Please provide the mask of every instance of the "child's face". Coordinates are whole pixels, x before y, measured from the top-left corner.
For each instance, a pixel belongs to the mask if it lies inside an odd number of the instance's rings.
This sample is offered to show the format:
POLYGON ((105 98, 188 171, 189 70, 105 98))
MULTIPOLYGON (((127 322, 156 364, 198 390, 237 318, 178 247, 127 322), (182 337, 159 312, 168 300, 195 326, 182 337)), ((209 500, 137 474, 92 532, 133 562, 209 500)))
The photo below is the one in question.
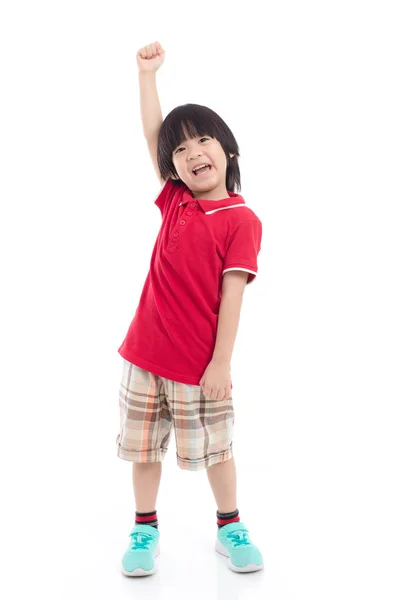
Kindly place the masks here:
POLYGON ((205 192, 216 188, 222 185, 225 187, 227 162, 225 153, 219 141, 209 135, 197 136, 191 139, 186 133, 186 140, 173 151, 172 160, 179 177, 192 191, 201 192, 205 192), (193 171, 193 167, 202 163, 207 163, 211 165, 205 172, 201 172, 196 175, 193 171))

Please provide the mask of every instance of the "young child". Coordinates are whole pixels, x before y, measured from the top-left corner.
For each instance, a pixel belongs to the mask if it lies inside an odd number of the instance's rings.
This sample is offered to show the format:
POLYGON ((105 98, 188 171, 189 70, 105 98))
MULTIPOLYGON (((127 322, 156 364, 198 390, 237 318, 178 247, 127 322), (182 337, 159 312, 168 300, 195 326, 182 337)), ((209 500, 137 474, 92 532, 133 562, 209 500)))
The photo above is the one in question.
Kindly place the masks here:
POLYGON ((236 472, 232 449, 234 414, 231 392, 230 362, 237 332, 244 288, 257 276, 257 255, 261 248, 262 224, 235 189, 240 191, 239 148, 231 130, 215 112, 206 107, 194 104, 179 105, 163 120, 156 87, 156 72, 164 62, 165 50, 156 42, 140 49, 136 56, 139 72, 141 114, 144 132, 151 158, 162 188, 154 202, 161 212, 162 222, 151 258, 150 268, 137 309, 126 336, 118 351, 123 359, 123 371, 119 397, 121 423, 117 443, 117 456, 133 463, 133 483, 136 506, 134 526, 130 534, 129 546, 122 559, 122 573, 131 576, 154 574, 160 549, 156 502, 161 476, 161 468, 173 428, 175 432, 178 467, 195 472, 205 468, 216 501, 218 530, 215 549, 227 557, 230 568, 239 572, 255 571, 264 568, 261 553, 251 541, 246 527, 240 520, 236 497, 236 472))

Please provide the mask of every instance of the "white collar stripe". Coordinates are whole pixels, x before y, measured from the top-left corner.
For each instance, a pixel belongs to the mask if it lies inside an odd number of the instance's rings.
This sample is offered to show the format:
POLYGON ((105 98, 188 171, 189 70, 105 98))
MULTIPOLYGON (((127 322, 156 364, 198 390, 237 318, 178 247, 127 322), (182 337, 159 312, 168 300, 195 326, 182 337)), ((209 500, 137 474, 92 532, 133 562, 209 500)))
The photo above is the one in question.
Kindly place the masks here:
MULTIPOLYGON (((235 204, 237 205, 233 205, 216 209, 213 209, 215 210, 205 212, 205 214, 212 214, 218 211, 222 210, 226 210, 226 209, 242 207, 247 206, 246 204, 235 204)), ((178 205, 180 206, 184 203, 182 202, 178 205)))
POLYGON ((205 212, 206 215, 209 215, 222 210, 227 210, 227 209, 243 207, 247 207, 247 205, 243 204, 236 204, 238 205, 233 205, 216 209, 213 209, 215 210, 205 212))

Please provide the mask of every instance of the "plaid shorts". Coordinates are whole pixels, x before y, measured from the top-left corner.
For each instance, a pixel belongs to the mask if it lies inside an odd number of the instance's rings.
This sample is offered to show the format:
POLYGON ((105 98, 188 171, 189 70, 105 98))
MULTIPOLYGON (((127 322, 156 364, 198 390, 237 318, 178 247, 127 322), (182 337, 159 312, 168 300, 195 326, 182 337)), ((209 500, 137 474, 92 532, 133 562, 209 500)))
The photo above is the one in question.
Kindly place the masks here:
POLYGON ((120 430, 116 440, 117 455, 124 460, 146 463, 162 461, 168 448, 172 426, 175 432, 177 463, 180 468, 188 470, 197 471, 220 462, 225 462, 232 457, 232 439, 234 420, 232 397, 227 400, 219 401, 207 398, 200 386, 176 382, 149 372, 123 359, 123 371, 119 394, 120 430))

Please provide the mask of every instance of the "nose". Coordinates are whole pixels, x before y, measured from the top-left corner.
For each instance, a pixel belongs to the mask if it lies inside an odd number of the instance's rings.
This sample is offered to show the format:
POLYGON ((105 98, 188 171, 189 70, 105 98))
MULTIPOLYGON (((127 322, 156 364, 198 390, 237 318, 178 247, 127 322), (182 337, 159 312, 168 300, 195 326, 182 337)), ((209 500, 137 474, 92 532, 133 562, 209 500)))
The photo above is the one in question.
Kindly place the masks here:
POLYGON ((189 160, 191 160, 197 158, 197 157, 202 155, 202 153, 201 149, 197 148, 194 148, 188 152, 188 156, 189 160))

